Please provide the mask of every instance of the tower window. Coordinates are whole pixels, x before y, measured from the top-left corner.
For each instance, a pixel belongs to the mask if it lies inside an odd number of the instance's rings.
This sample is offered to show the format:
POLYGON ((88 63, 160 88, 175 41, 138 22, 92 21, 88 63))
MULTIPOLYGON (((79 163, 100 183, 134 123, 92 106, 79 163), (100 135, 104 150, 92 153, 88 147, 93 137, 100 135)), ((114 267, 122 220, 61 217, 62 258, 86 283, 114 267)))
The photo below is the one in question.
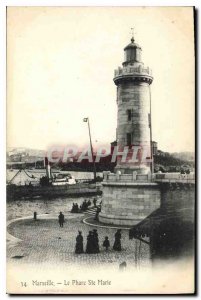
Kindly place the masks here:
POLYGON ((127 133, 127 146, 131 146, 132 142, 132 134, 131 133, 127 133))
POLYGON ((131 121, 132 117, 132 112, 129 108, 129 110, 127 110, 127 120, 130 121, 131 121))

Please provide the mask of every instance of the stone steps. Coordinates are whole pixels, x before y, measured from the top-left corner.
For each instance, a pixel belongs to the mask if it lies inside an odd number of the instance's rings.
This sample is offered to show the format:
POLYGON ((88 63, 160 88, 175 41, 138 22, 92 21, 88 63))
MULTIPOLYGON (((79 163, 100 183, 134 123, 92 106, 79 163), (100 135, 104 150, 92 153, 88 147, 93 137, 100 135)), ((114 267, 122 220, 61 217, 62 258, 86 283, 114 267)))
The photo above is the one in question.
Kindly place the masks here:
POLYGON ((87 209, 85 213, 90 215, 94 215, 95 216, 97 210, 98 209, 96 208, 101 206, 99 205, 96 207, 92 207, 87 209))

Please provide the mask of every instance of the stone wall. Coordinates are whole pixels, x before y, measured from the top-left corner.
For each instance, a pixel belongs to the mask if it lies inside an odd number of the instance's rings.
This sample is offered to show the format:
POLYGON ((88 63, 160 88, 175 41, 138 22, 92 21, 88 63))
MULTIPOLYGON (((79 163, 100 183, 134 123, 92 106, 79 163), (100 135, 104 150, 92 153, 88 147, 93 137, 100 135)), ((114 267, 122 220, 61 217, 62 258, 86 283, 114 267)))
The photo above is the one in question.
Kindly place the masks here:
POLYGON ((132 174, 113 174, 109 172, 104 172, 103 191, 102 209, 99 220, 104 223, 133 226, 137 224, 144 219, 149 216, 152 212, 160 207, 164 210, 166 215, 171 216, 177 215, 179 220, 188 220, 192 223, 194 220, 195 184, 194 174, 189 174, 182 178, 180 173, 175 173, 169 174, 153 174, 152 178, 146 177, 145 179, 145 175, 140 175, 135 172, 132 174), (157 179, 157 175, 160 177, 162 175, 162 179, 157 179), (157 180, 154 183, 153 180, 157 180))
POLYGON ((188 184, 172 185, 168 185, 164 186, 164 184, 160 184, 161 194, 161 207, 167 210, 169 214, 177 214, 179 219, 183 221, 183 220, 187 221, 194 222, 195 212, 195 185, 193 184, 188 184))
POLYGON ((155 210, 160 207, 160 199, 161 201, 160 191, 156 183, 123 183, 118 182, 110 183, 105 182, 103 185, 104 186, 103 191, 102 210, 99 216, 100 222, 111 224, 120 225, 125 225, 132 226, 136 224, 145 218, 155 210))

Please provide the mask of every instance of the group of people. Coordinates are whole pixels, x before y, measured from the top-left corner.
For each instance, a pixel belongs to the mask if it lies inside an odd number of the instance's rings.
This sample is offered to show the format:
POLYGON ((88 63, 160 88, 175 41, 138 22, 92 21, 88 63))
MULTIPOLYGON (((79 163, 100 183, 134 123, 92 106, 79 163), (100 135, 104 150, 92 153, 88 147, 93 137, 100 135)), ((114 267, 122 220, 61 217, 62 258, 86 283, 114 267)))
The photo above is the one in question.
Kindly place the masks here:
MULTIPOLYGON (((99 242, 98 233, 96 229, 92 230, 94 231, 89 231, 89 233, 87 237, 86 253, 88 254, 92 254, 99 253, 100 251, 99 246, 99 242)), ((80 231, 78 231, 78 236, 77 234, 76 241, 75 252, 76 254, 80 254, 84 253, 83 240, 82 232, 80 231)), ((115 240, 113 246, 113 250, 117 251, 121 251, 121 229, 120 230, 119 228, 115 234, 115 240)), ((105 236, 105 238, 102 245, 107 252, 110 247, 110 242, 108 236, 105 236)))
POLYGON ((89 231, 89 233, 87 237, 86 253, 91 254, 99 253, 100 252, 99 247, 99 241, 98 234, 96 229, 92 230, 94 231, 89 231))
POLYGON ((91 207, 91 202, 89 199, 87 202, 86 198, 80 206, 81 211, 86 211, 87 210, 90 205, 91 207))
POLYGON ((71 211, 71 213, 79 213, 80 211, 79 212, 79 207, 77 203, 73 203, 71 211))
MULTIPOLYGON (((87 238, 86 253, 91 254, 98 253, 100 252, 99 245, 99 240, 98 233, 96 229, 93 229, 93 231, 89 231, 87 238)), ((78 230, 78 236, 77 234, 76 240, 75 253, 78 254, 84 253, 83 244, 83 239, 82 232, 78 230)), ((115 240, 113 246, 113 250, 117 251, 121 251, 121 228, 120 230, 119 228, 115 234, 115 240)), ((105 238, 102 245, 107 252, 110 247, 110 242, 108 236, 105 236, 105 238)), ((64 214, 60 211, 58 218, 59 224, 62 228, 65 221, 64 214)), ((84 200, 83 204, 89 206, 89 201, 84 200)), ((77 203, 73 203, 73 207, 75 207, 77 203)))
POLYGON ((90 205, 91 207, 91 202, 89 199, 88 201, 85 199, 80 206, 80 208, 77 203, 73 203, 72 210, 71 208, 71 213, 79 213, 87 210, 90 205))
MULTIPOLYGON (((87 237, 87 240, 86 253, 91 254, 99 253, 100 252, 99 247, 99 243, 98 234, 96 229, 92 230, 94 231, 89 231, 89 233, 87 237)), ((75 252, 76 254, 80 254, 84 253, 83 240, 82 232, 80 231, 78 231, 78 236, 76 237, 76 241, 75 252)))

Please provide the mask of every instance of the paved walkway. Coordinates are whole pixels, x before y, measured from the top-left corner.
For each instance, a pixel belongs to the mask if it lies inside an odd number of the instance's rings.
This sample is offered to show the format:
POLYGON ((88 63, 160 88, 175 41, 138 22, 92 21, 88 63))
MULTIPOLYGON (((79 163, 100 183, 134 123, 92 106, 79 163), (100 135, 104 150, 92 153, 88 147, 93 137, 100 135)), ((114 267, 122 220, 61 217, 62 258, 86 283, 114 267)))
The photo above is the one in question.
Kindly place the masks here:
POLYGON ((103 264, 109 264, 116 268, 117 265, 125 261, 129 264, 133 264, 143 266, 149 265, 149 246, 137 240, 129 240, 128 234, 128 230, 122 230, 122 252, 116 252, 112 249, 106 252, 102 245, 105 236, 109 237, 110 243, 112 248, 114 241, 114 235, 117 229, 111 228, 97 228, 99 236, 100 254, 85 254, 77 255, 74 253, 75 245, 75 240, 78 230, 81 230, 84 238, 84 250, 86 246, 86 238, 89 230, 92 230, 94 227, 83 223, 83 218, 88 217, 81 214, 75 214, 67 213, 65 216, 65 221, 63 229, 59 227, 57 214, 48 214, 39 215, 37 221, 33 220, 33 217, 19 218, 8 222, 8 236, 7 257, 8 261, 14 261, 19 264, 23 262, 34 264, 47 262, 52 263, 58 263, 72 265, 78 264, 81 268, 82 264, 92 269, 94 265, 102 267, 103 264))

